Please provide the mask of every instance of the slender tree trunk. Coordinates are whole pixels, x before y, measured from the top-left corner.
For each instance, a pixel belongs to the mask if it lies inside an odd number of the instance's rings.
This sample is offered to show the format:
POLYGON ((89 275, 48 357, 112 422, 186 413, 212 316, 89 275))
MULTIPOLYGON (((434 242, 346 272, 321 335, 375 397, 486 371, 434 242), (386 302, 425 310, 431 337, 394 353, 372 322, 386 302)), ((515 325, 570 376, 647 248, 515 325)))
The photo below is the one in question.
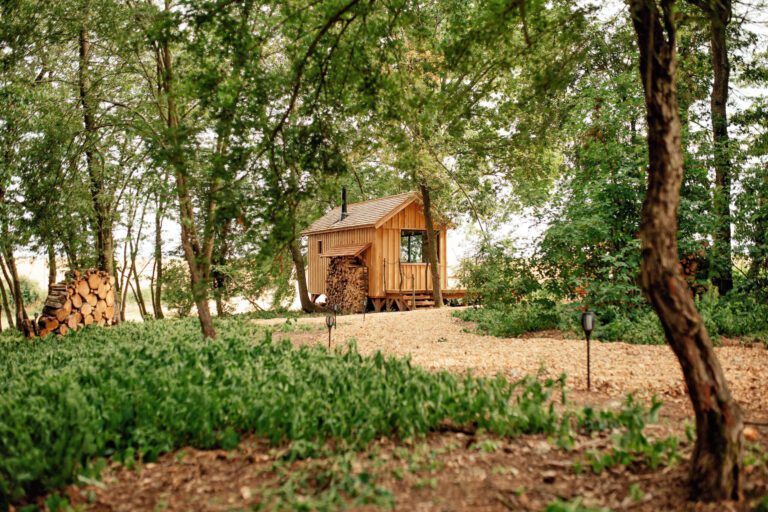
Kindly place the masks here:
POLYGON ((155 213, 155 242, 154 255, 155 263, 153 295, 153 303, 154 315, 156 319, 163 319, 164 315, 162 309, 163 264, 162 243, 162 227, 163 213, 159 197, 155 213))
POLYGON ((0 265, 6 280, 10 285, 15 307, 15 325, 20 331, 24 332, 24 326, 28 320, 28 316, 26 312, 23 294, 14 255, 10 252, 6 252, 4 258, 0 256, 0 265))
POLYGON ((48 255, 48 265, 49 269, 48 276, 48 292, 50 293, 52 287, 56 282, 57 269, 56 260, 56 256, 54 247, 52 243, 49 243, 47 247, 48 255))
POLYGON ((97 148, 98 132, 95 116, 95 108, 93 104, 89 69, 91 54, 91 48, 88 24, 88 7, 86 7, 79 34, 78 84, 79 88, 79 97, 83 115, 84 135, 84 150, 94 213, 98 263, 99 268, 111 275, 114 273, 114 240, 112 230, 111 202, 105 181, 103 163, 98 162, 97 148))
POLYGON ((640 236, 642 248, 641 283, 663 326, 666 338, 680 363, 696 418, 697 437, 692 457, 690 480, 694 499, 707 500, 741 499, 743 479, 741 454, 742 434, 742 416, 740 408, 732 399, 722 370, 702 320, 696 308, 679 264, 677 240, 677 212, 680 200, 679 193, 683 175, 683 157, 681 145, 681 128, 675 87, 676 59, 673 0, 661 0, 662 12, 658 10, 656 0, 630 0, 630 7, 640 54, 640 73, 644 89, 647 112, 649 165, 648 170, 648 186, 642 213, 640 236))
POLYGON ((427 234, 426 253, 431 272, 432 280, 432 290, 434 307, 439 309, 443 305, 439 262, 438 255, 439 249, 433 221, 431 200, 429 187, 426 183, 422 182, 420 188, 423 204, 427 234))
POLYGON ((0 275, 0 295, 2 298, 2 308, 5 312, 6 317, 8 322, 9 328, 13 328, 14 326, 13 316, 11 310, 5 286, 2 278, 0 275))
POLYGON ((731 237, 731 170, 730 145, 728 131, 727 104, 729 92, 729 82, 730 68, 727 47, 727 29, 732 13, 731 0, 699 0, 710 21, 710 52, 713 71, 713 87, 711 93, 711 112, 714 147, 715 187, 713 203, 716 225, 713 235, 713 281, 722 296, 733 288, 731 237))
POLYGON ((141 289, 139 275, 137 269, 136 261, 138 249, 131 246, 131 264, 132 274, 134 281, 134 292, 136 299, 142 318, 143 319, 147 317, 148 313, 141 289))
POLYGON ((294 238, 290 243, 289 247, 296 274, 298 286, 298 290, 301 307, 303 312, 313 312, 318 310, 317 305, 310 300, 305 268, 305 260, 300 247, 298 238, 294 238))
MULTIPOLYGON (((225 290, 227 279, 226 274, 217 268, 212 271, 214 294, 216 303, 217 317, 226 316, 225 290)), ((222 226, 220 233, 218 248, 215 264, 216 267, 223 267, 226 263, 229 246, 228 239, 230 228, 230 220, 222 226)))
MULTIPOLYGON (((167 126, 170 136, 171 163, 175 176, 177 194, 179 203, 182 247, 190 270, 190 284, 197 310, 203 336, 212 339, 216 337, 208 301, 209 278, 212 244, 201 246, 197 233, 194 211, 181 142, 179 116, 175 99, 173 67, 172 56, 168 40, 162 42, 162 47, 158 55, 159 60, 158 67, 162 70, 161 77, 165 97, 167 126)), ((170 1, 166 0, 164 9, 170 12, 170 1)), ((208 212, 215 211, 215 204, 211 202, 208 212)))

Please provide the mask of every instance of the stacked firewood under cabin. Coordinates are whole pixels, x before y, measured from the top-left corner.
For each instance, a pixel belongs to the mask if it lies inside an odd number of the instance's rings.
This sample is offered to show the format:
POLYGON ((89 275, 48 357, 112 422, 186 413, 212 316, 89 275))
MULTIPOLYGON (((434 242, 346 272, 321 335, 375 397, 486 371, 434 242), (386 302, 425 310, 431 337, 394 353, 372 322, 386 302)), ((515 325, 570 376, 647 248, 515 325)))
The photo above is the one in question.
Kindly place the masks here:
POLYGON ((75 330, 88 325, 96 325, 105 326, 114 324, 115 310, 114 278, 103 271, 92 269, 81 273, 75 270, 65 282, 52 285, 41 316, 37 319, 36 334, 42 337, 52 334, 64 335, 71 330, 75 330))
POLYGON ((362 313, 367 304, 368 290, 368 269, 357 257, 341 256, 331 258, 328 269, 326 284, 327 305, 332 308, 337 305, 339 312, 352 313, 362 313))

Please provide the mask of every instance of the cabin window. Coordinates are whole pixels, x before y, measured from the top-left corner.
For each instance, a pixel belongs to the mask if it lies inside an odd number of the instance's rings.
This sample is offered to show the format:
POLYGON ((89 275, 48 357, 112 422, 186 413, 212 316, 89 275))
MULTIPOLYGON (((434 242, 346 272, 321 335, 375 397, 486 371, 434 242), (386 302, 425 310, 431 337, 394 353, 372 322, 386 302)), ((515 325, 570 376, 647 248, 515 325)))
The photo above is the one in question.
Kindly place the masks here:
MULTIPOLYGON (((401 230, 400 257, 401 263, 422 263, 427 261, 426 255, 427 235, 427 230, 401 230)), ((436 240, 439 249, 439 232, 436 232, 436 240)), ((440 251, 438 249, 438 261, 440 251)))
POLYGON ((323 253, 323 244, 322 240, 321 240, 317 242, 317 244, 318 254, 322 255, 323 253))

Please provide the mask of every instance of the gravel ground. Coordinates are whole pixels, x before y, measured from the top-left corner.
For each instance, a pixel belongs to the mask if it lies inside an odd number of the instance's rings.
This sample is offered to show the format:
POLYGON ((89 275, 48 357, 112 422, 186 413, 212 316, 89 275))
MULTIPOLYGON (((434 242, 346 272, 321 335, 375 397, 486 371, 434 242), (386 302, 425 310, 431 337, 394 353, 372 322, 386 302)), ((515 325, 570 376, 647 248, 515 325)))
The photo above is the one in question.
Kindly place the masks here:
MULTIPOLYGON (((361 353, 368 354, 378 351, 399 356, 410 355, 413 362, 427 369, 460 372, 470 370, 479 375, 493 375, 500 373, 513 380, 542 370, 549 376, 567 375, 567 387, 578 393, 586 389, 586 353, 584 340, 532 337, 523 339, 501 338, 476 334, 471 324, 452 317, 453 307, 410 312, 378 313, 360 315, 338 316, 338 328, 331 333, 334 346, 355 338, 361 353)), ((654 394, 663 398, 666 403, 677 402, 687 406, 686 392, 679 365, 669 347, 593 341, 591 349, 592 387, 600 395, 619 398, 630 392, 646 398, 654 394)), ((733 394, 747 411, 750 420, 768 418, 768 397, 764 392, 768 387, 768 350, 755 346, 727 346, 716 349, 733 394)), ((324 329, 325 317, 308 317, 297 320, 300 327, 297 332, 285 334, 298 344, 317 343, 327 344, 327 333, 324 329)), ((257 320, 264 325, 280 325, 285 319, 257 320)))

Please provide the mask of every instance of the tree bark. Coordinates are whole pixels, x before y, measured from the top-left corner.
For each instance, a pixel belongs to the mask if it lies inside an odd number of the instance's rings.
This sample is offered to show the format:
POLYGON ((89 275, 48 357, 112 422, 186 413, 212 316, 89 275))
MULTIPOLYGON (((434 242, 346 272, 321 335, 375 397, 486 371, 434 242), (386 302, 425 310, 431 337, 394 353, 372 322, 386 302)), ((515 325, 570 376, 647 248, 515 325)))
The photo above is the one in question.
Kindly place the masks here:
POLYGON ((17 329, 23 332, 24 326, 28 318, 25 307, 23 294, 14 256, 10 251, 7 251, 0 259, 0 265, 6 280, 9 284, 14 301, 15 311, 15 324, 17 329))
POLYGON ((97 246, 98 267, 111 275, 114 273, 114 240, 112 230, 112 222, 110 193, 107 188, 104 173, 103 164, 98 162, 97 153, 98 128, 96 124, 95 113, 92 96, 89 68, 91 56, 91 47, 88 24, 89 11, 87 5, 79 33, 78 85, 80 102, 82 109, 84 132, 84 146, 91 198, 94 211, 94 224, 97 246))
POLYGON ((715 176, 713 206, 716 224, 713 234, 712 269, 714 273, 712 280, 722 296, 733 288, 731 235, 731 171, 730 144, 728 132, 727 104, 729 92, 730 67, 727 48, 727 28, 732 16, 731 0, 697 0, 692 3, 699 5, 709 18, 710 24, 710 54, 713 70, 713 85, 711 93, 711 115, 714 150, 714 158, 715 176))
POLYGON ((56 265, 56 256, 54 247, 52 243, 47 244, 48 258, 48 265, 49 269, 48 276, 48 292, 50 293, 53 285, 56 283, 57 266, 56 265))
POLYGON ((156 319, 163 319, 164 315, 162 309, 163 264, 162 243, 162 229, 163 211, 159 194, 155 212, 155 241, 154 256, 155 262, 154 283, 154 287, 152 291, 153 312, 156 319))
POLYGON ((289 246, 295 269, 298 286, 298 290, 301 307, 304 312, 313 312, 319 309, 310 299, 308 291, 308 287, 305 268, 305 261, 297 238, 293 238, 289 246))
POLYGON ((14 326, 13 316, 11 310, 5 286, 2 278, 0 275, 0 295, 2 298, 2 308, 5 312, 6 317, 8 322, 9 328, 13 328, 14 326))
POLYGON ((429 187, 426 183, 422 182, 420 188, 423 204, 427 233, 426 254, 431 273, 432 281, 432 291, 434 307, 439 309, 443 305, 438 254, 439 249, 436 238, 432 212, 431 200, 429 187))
POLYGON ((655 0, 630 0, 630 8, 640 54, 640 73, 644 89, 647 113, 649 166, 646 198, 643 205, 640 234, 642 251, 641 283, 662 324, 667 340, 680 363, 696 418, 697 437, 693 453, 690 477, 692 498, 709 501, 741 498, 743 481, 741 452, 742 438, 742 413, 732 398, 720 365, 680 268, 676 235, 680 188, 683 175, 683 157, 681 145, 681 127, 675 87, 676 64, 675 31, 673 16, 673 0, 662 0, 660 13, 655 0))
MULTIPOLYGON (((212 271, 214 295, 216 304, 217 316, 221 317, 227 315, 225 299, 225 289, 227 281, 227 275, 217 268, 212 271)), ((226 221, 221 228, 218 246, 218 250, 216 254, 215 266, 220 267, 225 266, 228 255, 229 246, 228 239, 231 221, 226 221)))

